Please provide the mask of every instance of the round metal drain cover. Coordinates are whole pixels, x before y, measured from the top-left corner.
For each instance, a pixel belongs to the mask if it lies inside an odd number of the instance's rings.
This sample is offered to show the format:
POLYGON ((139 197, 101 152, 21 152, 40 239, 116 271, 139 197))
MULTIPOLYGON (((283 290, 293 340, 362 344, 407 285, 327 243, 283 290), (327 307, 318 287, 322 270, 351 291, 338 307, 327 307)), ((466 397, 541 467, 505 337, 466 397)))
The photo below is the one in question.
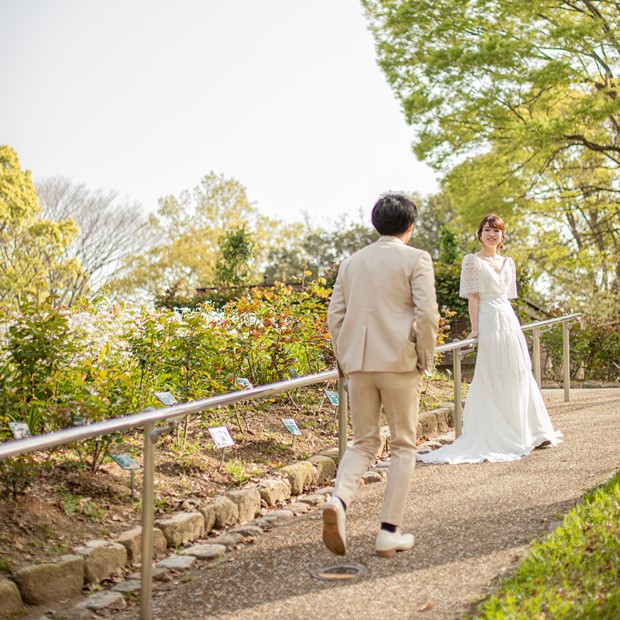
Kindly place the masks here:
POLYGON ((367 569, 364 565, 356 563, 352 563, 350 564, 340 564, 320 569, 312 572, 312 576, 319 580, 336 581, 349 581, 361 578, 366 575, 367 569))

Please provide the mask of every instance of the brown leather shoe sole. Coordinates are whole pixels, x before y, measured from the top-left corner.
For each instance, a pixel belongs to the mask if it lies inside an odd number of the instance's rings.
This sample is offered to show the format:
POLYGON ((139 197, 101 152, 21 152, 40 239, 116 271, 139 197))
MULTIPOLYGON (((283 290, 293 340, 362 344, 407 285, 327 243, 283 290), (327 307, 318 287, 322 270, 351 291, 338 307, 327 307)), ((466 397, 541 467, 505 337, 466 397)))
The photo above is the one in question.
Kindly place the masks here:
POLYGON ((340 535, 338 525, 338 514, 336 508, 327 505, 323 510, 323 541, 326 547, 333 553, 337 555, 345 555, 345 543, 340 535))
POLYGON ((377 556, 389 558, 394 556, 401 549, 399 549, 393 548, 395 549, 383 550, 382 551, 376 550, 376 552, 377 556))

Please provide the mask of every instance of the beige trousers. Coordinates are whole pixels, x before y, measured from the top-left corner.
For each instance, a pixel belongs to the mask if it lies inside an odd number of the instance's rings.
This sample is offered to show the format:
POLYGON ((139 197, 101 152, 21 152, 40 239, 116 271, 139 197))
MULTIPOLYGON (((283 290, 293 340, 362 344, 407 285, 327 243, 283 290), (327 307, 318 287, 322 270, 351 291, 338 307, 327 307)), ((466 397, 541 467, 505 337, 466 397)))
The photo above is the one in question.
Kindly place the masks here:
POLYGON ((416 437, 421 378, 417 371, 400 373, 386 372, 358 372, 350 374, 348 389, 354 437, 352 445, 347 450, 338 468, 334 494, 348 506, 356 495, 361 478, 377 454, 380 447, 380 416, 382 404, 391 434, 390 444, 391 458, 380 521, 399 527, 402 523, 416 461, 416 437))

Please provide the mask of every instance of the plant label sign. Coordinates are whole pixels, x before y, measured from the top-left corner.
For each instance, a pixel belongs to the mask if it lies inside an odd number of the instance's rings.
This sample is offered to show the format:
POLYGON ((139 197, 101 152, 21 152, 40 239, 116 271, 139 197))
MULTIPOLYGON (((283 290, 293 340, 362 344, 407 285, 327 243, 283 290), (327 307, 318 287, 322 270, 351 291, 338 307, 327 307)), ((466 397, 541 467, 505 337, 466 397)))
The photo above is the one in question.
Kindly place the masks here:
POLYGON ((297 425, 296 421, 293 419, 283 418, 281 420, 283 424, 290 434, 295 436, 299 436, 302 434, 300 430, 297 425))
POLYGON ((338 406, 339 402, 339 397, 338 392, 337 392, 333 390, 326 390, 326 394, 332 406, 338 406))
POLYGON ((235 382, 237 384, 245 389, 251 389, 253 386, 247 378, 243 378, 239 377, 241 378, 236 378, 235 382))
POLYGON ((14 439, 18 440, 25 438, 30 438, 31 434, 27 423, 21 422, 8 422, 9 427, 13 435, 14 439))
POLYGON ((169 392, 155 392, 154 394, 159 401, 166 406, 173 406, 178 404, 178 400, 169 392))
POLYGON ((224 426, 219 427, 212 427, 208 429, 211 436, 217 448, 224 448, 229 447, 234 445, 234 441, 230 434, 228 427, 224 426))
POLYGON ((139 469, 140 465, 128 454, 112 454, 111 457, 121 468, 128 470, 132 470, 139 469))

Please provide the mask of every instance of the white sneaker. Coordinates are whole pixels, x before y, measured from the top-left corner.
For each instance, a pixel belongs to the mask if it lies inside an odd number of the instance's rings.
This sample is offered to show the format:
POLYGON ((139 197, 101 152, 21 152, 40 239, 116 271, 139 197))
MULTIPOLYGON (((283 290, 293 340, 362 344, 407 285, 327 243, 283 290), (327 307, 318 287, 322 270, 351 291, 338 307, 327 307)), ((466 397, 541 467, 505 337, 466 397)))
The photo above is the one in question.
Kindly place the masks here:
POLYGON ((378 556, 383 557, 391 557, 395 555, 397 551, 403 551, 411 549, 414 546, 415 538, 413 534, 401 534, 398 530, 395 532, 389 532, 386 530, 381 529, 376 540, 376 551, 378 556))
POLYGON ((345 523, 346 519, 346 514, 342 502, 335 496, 332 497, 323 508, 323 542, 330 551, 337 555, 345 555, 346 547, 345 523))

